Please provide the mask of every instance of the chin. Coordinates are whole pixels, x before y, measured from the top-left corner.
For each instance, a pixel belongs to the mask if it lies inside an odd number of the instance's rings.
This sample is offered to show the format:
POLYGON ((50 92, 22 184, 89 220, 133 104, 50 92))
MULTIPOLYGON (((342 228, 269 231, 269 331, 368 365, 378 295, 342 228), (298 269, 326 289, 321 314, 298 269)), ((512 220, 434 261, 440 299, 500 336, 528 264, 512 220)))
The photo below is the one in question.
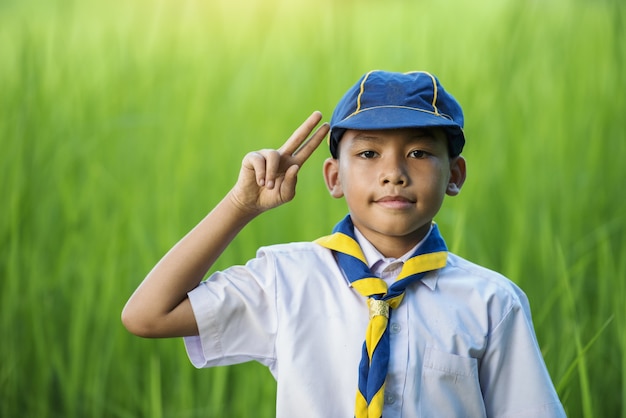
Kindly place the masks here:
POLYGON ((403 223, 390 221, 375 230, 379 233, 391 237, 401 238, 405 237, 409 237, 413 235, 420 235, 420 232, 425 226, 430 224, 430 222, 423 224, 417 224, 419 225, 412 224, 408 225, 403 223))

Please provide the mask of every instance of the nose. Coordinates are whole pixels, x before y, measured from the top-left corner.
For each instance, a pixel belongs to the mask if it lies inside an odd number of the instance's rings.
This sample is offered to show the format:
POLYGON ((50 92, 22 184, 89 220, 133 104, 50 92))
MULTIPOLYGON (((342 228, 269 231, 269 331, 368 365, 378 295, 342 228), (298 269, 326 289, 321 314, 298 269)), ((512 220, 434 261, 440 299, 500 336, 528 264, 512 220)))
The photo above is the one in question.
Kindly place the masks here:
POLYGON ((406 165, 402 158, 394 157, 389 157, 384 159, 381 169, 380 176, 380 181, 382 185, 388 184, 406 186, 408 183, 408 179, 406 165))

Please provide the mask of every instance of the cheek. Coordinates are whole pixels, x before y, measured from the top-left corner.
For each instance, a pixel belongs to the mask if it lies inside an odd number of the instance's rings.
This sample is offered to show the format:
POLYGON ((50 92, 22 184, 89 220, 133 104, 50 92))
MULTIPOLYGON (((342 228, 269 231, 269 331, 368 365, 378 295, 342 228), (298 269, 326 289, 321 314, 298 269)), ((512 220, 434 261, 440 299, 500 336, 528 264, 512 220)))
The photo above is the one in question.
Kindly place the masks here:
POLYGON ((451 176, 449 163, 440 161, 437 165, 434 171, 437 177, 437 182, 442 186, 444 191, 449 183, 451 176))
POLYGON ((341 171, 339 177, 339 185, 342 191, 343 196, 348 200, 356 198, 357 199, 367 196, 372 189, 373 184, 373 180, 370 173, 365 172, 357 167, 351 166, 349 169, 341 171))
POLYGON ((339 166, 339 173, 338 177, 340 185, 348 189, 350 185, 354 182, 353 178, 359 174, 355 174, 358 168, 342 160, 339 166))
POLYGON ((447 191, 450 177, 449 173, 440 167, 434 170, 428 170, 427 172, 423 172, 417 177, 417 181, 422 183, 420 187, 422 191, 426 195, 430 196, 431 201, 437 203, 441 200, 442 201, 447 191))
POLYGON ((413 173, 414 178, 419 181, 420 179, 433 188, 438 188, 442 184, 447 184, 449 180, 450 176, 449 168, 444 164, 437 160, 433 160, 425 164, 417 167, 413 173))

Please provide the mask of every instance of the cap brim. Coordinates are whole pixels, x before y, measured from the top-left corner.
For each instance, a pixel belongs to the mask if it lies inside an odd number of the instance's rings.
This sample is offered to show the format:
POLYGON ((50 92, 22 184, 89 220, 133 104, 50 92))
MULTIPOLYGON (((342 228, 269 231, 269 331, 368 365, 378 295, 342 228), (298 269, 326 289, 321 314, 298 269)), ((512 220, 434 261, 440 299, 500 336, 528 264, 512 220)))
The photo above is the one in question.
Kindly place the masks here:
POLYGON ((346 129, 372 130, 385 129, 441 127, 454 128, 461 129, 456 122, 443 116, 417 109, 411 108, 392 106, 379 107, 364 109, 350 116, 334 125, 333 128, 346 129))

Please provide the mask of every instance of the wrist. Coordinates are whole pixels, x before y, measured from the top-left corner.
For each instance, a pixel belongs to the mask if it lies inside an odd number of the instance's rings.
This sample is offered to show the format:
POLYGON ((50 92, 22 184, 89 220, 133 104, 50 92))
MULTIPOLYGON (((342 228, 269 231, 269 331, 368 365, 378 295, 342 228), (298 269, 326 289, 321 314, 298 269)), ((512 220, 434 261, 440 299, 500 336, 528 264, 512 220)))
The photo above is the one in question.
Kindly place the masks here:
POLYGON ((234 216, 239 219, 243 220, 247 222, 253 219, 264 211, 258 208, 258 207, 247 204, 240 199, 232 189, 231 189, 226 196, 224 200, 228 205, 234 216))

